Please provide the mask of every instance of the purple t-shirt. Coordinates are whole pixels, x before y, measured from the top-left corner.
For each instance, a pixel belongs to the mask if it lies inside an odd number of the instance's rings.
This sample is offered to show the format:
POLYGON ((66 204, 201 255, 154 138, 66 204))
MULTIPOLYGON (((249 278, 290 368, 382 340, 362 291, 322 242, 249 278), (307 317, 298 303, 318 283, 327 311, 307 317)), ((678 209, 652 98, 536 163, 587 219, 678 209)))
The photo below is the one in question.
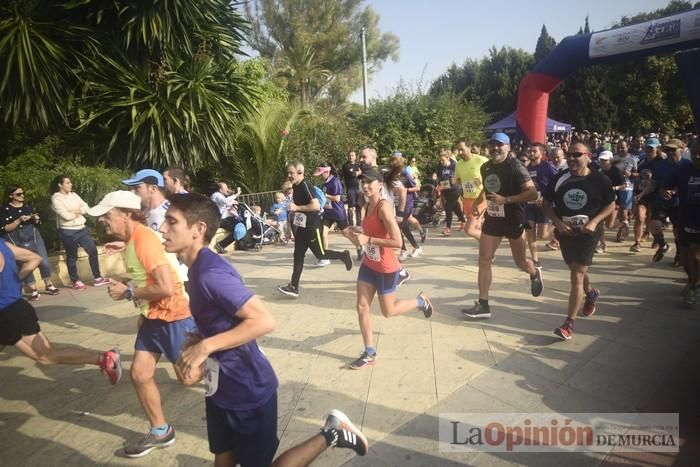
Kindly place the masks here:
MULTIPOLYGON (((190 308, 200 334, 205 338, 230 330, 242 321, 236 317, 237 311, 249 300, 253 297, 254 293, 246 288, 238 272, 224 259, 209 249, 203 248, 188 271, 189 284, 190 308)), ((272 366, 254 340, 235 348, 214 353, 209 356, 219 361, 219 382, 218 389, 211 399, 220 408, 231 410, 251 410, 260 406, 267 402, 277 389, 278 381, 272 366)))
POLYGON ((535 185, 538 192, 543 193, 546 189, 550 181, 558 172, 554 166, 546 161, 540 161, 540 163, 535 166, 531 165, 527 167, 529 174, 535 185))
POLYGON ((335 220, 337 221, 346 219, 346 214, 342 200, 343 188, 341 183, 337 176, 331 175, 324 184, 324 190, 327 195, 332 195, 334 196, 341 195, 341 202, 330 201, 328 198, 323 211, 323 218, 335 220))

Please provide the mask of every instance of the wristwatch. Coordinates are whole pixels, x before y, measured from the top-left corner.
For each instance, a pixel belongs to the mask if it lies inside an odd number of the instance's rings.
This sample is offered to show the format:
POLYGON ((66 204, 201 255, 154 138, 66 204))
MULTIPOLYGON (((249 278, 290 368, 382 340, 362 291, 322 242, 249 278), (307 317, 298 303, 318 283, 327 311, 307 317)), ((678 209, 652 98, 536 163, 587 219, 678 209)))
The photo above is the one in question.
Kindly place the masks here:
POLYGON ((134 291, 133 287, 129 286, 126 290, 124 294, 124 298, 129 301, 132 301, 134 298, 134 291))

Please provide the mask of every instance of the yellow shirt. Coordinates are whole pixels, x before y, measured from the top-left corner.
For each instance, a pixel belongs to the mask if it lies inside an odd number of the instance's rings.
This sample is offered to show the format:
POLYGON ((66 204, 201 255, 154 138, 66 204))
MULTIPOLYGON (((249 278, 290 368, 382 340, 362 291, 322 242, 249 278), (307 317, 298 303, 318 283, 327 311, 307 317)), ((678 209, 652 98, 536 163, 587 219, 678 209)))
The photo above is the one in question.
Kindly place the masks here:
POLYGON ((455 175, 462 187, 462 198, 473 199, 477 198, 482 188, 482 182, 480 170, 481 166, 489 159, 473 153, 469 161, 460 159, 457 163, 455 173, 455 175))

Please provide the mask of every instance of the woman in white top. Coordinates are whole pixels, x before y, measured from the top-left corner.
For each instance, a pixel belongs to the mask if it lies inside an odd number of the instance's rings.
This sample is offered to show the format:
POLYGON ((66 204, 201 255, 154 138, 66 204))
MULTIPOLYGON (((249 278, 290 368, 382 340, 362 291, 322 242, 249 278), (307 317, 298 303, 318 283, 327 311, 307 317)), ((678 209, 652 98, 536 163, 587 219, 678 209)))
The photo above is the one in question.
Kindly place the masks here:
POLYGON ((86 285, 79 278, 77 268, 77 260, 78 246, 82 246, 88 255, 90 265, 94 279, 93 286, 107 285, 109 281, 101 276, 96 245, 85 225, 86 220, 84 216, 89 207, 79 196, 72 191, 72 182, 67 176, 59 175, 53 179, 50 188, 51 194, 51 206, 56 215, 58 235, 66 251, 66 262, 73 289, 85 289, 86 285))

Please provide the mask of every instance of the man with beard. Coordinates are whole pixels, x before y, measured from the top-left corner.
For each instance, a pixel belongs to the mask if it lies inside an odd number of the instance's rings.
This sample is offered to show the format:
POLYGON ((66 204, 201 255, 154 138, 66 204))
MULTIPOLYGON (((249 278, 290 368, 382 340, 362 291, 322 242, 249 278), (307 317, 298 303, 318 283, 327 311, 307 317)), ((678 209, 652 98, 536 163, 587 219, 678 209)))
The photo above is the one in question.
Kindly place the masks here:
POLYGON ((524 202, 537 200, 537 192, 528 172, 515 157, 509 156, 510 148, 510 139, 505 133, 494 133, 489 142, 489 161, 481 166, 481 172, 484 188, 473 205, 473 215, 479 215, 478 207, 486 198, 487 206, 479 248, 479 270, 478 275, 479 297, 473 308, 461 310, 465 317, 472 319, 491 318, 491 313, 488 301, 492 275, 491 266, 496 251, 504 237, 508 238, 513 258, 518 267, 529 274, 531 282, 531 294, 536 297, 541 294, 543 288, 542 273, 527 256, 527 244, 522 234, 527 227, 524 202))
POLYGON ((574 143, 566 155, 569 171, 559 173, 549 184, 544 194, 543 209, 555 226, 555 235, 559 241, 563 259, 570 269, 571 287, 569 296, 567 318, 563 325, 555 329, 554 334, 567 341, 572 338, 575 318, 583 301, 582 316, 591 316, 596 310, 596 302, 600 294, 598 289, 594 289, 587 273, 602 231, 600 224, 614 211, 614 195, 610 180, 601 173, 590 169, 591 150, 584 143, 574 143))

